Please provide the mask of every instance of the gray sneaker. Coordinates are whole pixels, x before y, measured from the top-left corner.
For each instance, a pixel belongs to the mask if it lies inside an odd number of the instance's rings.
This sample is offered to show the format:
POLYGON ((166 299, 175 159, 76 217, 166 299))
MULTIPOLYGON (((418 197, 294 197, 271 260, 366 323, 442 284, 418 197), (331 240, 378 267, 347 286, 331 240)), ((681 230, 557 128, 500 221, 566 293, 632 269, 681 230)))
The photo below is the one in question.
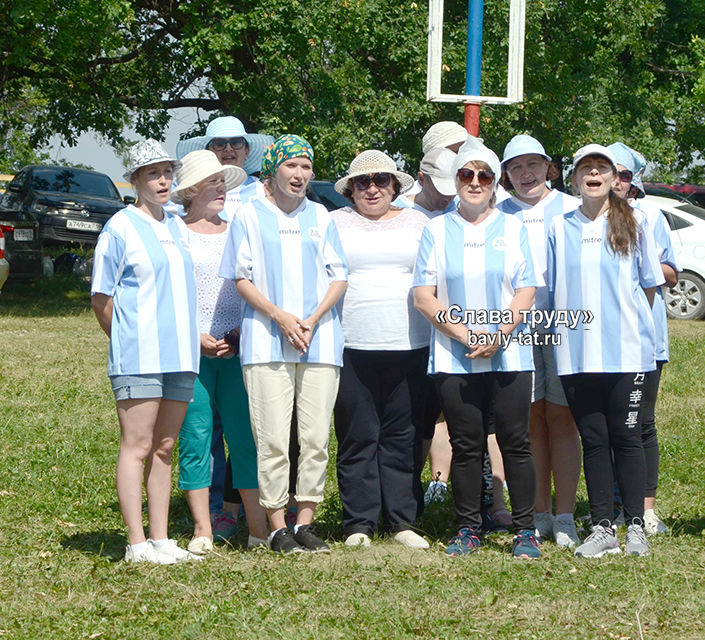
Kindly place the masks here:
POLYGON ((614 531, 611 527, 597 524, 593 527, 592 532, 585 540, 582 544, 575 549, 574 555, 581 557, 599 558, 606 554, 617 554, 621 553, 618 541, 614 531))
POLYGON ((641 520, 636 519, 627 527, 626 538, 626 543, 625 550, 628 555, 643 556, 648 555, 650 552, 645 533, 642 525, 638 523, 641 520))
POLYGON ((555 517, 553 524, 553 536, 556 543, 559 547, 573 548, 581 543, 578 536, 575 523, 572 517, 566 519, 563 517, 555 517))

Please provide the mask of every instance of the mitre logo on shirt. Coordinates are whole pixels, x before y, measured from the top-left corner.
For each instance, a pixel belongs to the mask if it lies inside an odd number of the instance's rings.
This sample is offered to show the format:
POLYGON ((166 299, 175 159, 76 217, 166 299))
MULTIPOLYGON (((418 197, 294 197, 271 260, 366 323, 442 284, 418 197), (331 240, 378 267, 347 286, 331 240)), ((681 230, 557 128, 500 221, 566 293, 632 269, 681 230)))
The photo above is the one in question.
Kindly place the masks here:
POLYGON ((500 238, 495 238, 492 243, 492 247, 496 250, 499 251, 503 251, 507 248, 507 244, 504 238, 502 237, 498 237, 500 238))
POLYGON ((467 248, 473 248, 471 249, 477 248, 481 248, 485 246, 485 242, 483 241, 481 242, 468 242, 464 243, 464 247, 467 248))
POLYGON ((592 244, 601 243, 602 241, 602 237, 596 236, 598 237, 586 237, 582 239, 582 244, 592 244))
POLYGON ((296 228, 292 228, 288 229, 280 229, 280 235, 287 236, 301 235, 300 234, 300 229, 296 228))

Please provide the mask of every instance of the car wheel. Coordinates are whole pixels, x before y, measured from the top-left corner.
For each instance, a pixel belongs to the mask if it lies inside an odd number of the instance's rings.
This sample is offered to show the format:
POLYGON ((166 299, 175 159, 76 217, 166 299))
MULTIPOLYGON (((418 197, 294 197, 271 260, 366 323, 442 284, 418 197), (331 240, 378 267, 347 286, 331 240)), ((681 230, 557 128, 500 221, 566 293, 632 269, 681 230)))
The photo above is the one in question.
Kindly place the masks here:
POLYGON ((663 293, 668 317, 678 319, 689 320, 702 318, 705 314, 705 281, 700 277, 690 272, 681 272, 677 283, 673 288, 663 287, 663 293))

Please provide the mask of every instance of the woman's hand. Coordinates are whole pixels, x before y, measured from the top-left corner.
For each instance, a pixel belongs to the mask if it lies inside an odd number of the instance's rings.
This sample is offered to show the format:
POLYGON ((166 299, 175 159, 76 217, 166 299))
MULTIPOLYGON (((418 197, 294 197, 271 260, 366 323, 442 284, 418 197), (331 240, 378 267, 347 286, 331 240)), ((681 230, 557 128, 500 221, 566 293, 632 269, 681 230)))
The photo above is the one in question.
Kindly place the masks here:
POLYGON ((307 348, 310 345, 313 333, 318 323, 318 319, 313 316, 309 316, 309 317, 302 321, 300 325, 307 348))
POLYGON ((305 330, 302 320, 296 316, 281 309, 277 308, 272 315, 273 318, 281 330, 283 338, 301 355, 306 353, 310 340, 310 335, 307 340, 307 330, 305 330))
POLYGON ((473 345, 468 344, 469 352, 465 355, 471 359, 482 358, 492 358, 502 345, 503 333, 499 331, 493 333, 483 330, 472 330, 472 336, 480 336, 473 345))
POLYGON ((219 341, 209 334, 202 333, 200 334, 201 348, 201 354, 207 356, 214 357, 218 357, 219 343, 225 341, 219 341))

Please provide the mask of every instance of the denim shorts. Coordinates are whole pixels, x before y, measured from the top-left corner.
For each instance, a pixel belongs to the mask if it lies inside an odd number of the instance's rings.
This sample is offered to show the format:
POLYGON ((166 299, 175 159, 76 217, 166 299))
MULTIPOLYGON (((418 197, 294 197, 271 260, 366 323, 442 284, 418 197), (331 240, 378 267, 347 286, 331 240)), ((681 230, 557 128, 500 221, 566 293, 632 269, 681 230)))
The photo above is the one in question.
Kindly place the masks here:
POLYGON ((116 401, 131 399, 137 399, 160 398, 185 402, 190 402, 193 398, 194 384, 197 374, 193 372, 171 372, 165 373, 109 376, 116 401))

